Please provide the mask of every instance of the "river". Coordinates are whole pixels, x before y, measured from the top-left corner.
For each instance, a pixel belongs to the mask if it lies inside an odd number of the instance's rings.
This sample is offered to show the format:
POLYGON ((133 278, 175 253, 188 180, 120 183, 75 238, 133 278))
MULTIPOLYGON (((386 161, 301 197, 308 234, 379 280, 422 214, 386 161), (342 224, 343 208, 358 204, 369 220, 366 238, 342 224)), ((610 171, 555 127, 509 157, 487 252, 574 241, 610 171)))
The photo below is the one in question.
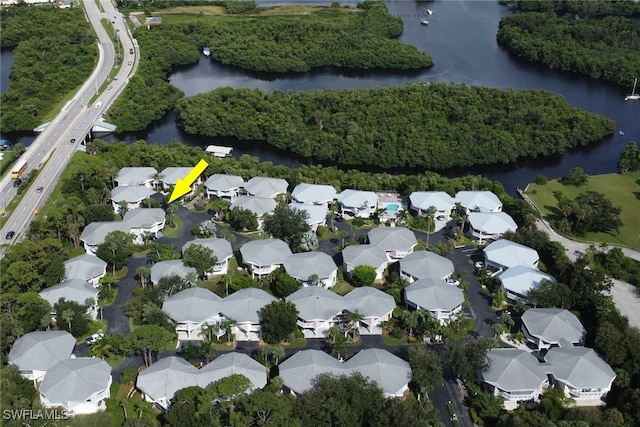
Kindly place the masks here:
MULTIPOLYGON (((400 38, 402 42, 414 45, 433 57, 436 66, 428 70, 415 72, 362 71, 324 69, 302 74, 271 74, 250 72, 202 58, 197 64, 179 68, 170 77, 171 83, 191 96, 221 87, 257 88, 268 90, 343 89, 381 87, 418 82, 451 82, 500 88, 531 89, 546 89, 564 96, 570 105, 610 117, 616 121, 617 130, 624 130, 625 136, 614 135, 590 146, 571 150, 562 155, 520 161, 514 164, 481 166, 459 170, 446 170, 440 172, 448 176, 477 173, 502 182, 508 192, 514 194, 539 174, 554 178, 566 175, 574 166, 580 166, 590 175, 616 172, 620 154, 628 142, 632 140, 640 142, 640 102, 625 102, 624 97, 631 89, 570 73, 556 71, 512 57, 496 43, 496 34, 500 18, 512 11, 494 1, 462 0, 423 2, 405 1, 386 1, 389 11, 404 21, 404 32, 400 38), (429 26, 419 24, 422 17, 428 19, 429 26), (427 9, 433 10, 433 15, 426 15, 427 9)), ((143 132, 111 136, 104 139, 132 141, 145 138, 149 143, 166 144, 175 138, 190 145, 203 146, 214 144, 234 146, 234 155, 249 154, 274 163, 295 166, 312 162, 272 148, 265 144, 237 141, 230 138, 206 138, 187 135, 176 127, 174 114, 170 114, 143 132)), ((1 72, 5 73, 4 52, 1 72)))

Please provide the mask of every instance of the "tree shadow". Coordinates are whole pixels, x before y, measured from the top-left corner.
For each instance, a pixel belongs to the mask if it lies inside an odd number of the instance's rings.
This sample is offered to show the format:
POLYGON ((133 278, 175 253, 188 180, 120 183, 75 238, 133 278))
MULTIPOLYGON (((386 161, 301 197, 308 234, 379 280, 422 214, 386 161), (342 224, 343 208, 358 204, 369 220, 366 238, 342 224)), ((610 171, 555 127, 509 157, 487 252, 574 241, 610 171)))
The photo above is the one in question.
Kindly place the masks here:
MULTIPOLYGON (((640 200, 640 192, 633 192, 634 196, 635 194, 636 199, 640 200)), ((637 184, 639 180, 640 181, 639 179, 637 182, 636 180, 637 184)))

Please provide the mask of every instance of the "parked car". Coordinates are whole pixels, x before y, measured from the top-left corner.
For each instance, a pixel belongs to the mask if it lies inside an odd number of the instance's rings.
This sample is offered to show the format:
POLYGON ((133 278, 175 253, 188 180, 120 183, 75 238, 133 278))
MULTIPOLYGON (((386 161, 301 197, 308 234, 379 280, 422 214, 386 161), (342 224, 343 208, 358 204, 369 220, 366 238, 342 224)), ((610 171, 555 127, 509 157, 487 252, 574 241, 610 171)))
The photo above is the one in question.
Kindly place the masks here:
POLYGON ((86 339, 86 343, 89 345, 90 345, 96 342, 104 337, 104 333, 97 333, 90 336, 90 337, 86 339))
POLYGON ((448 278, 446 281, 446 283, 454 286, 459 286, 460 284, 460 280, 455 278, 448 278))
POLYGON ((441 221, 446 221, 447 219, 444 215, 440 215, 436 217, 436 220, 441 221))
POLYGON ((484 269, 485 267, 485 266, 484 262, 480 261, 476 261, 474 265, 476 269, 484 269))

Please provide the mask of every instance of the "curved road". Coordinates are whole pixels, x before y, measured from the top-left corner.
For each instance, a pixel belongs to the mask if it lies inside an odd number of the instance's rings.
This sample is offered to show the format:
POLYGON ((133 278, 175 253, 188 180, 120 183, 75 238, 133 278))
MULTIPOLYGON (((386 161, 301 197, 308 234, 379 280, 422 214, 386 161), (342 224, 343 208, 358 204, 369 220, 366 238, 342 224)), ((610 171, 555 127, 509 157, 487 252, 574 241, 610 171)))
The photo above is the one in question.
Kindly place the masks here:
MULTIPOLYGON (((122 16, 111 2, 101 2, 100 7, 93 1, 83 2, 88 20, 93 27, 98 39, 99 57, 97 65, 92 74, 71 101, 65 105, 59 114, 33 142, 22 157, 28 164, 27 173, 44 163, 42 170, 25 193, 19 205, 9 214, 11 215, 0 232, 0 238, 5 243, 12 243, 24 238, 29 225, 35 216, 34 209, 40 209, 54 188, 68 162, 80 143, 90 131, 94 123, 113 102, 127 84, 129 75, 135 70, 137 55, 129 54, 130 49, 137 49, 122 16), (106 90, 98 96, 92 105, 88 105, 101 86, 109 77, 116 64, 116 49, 101 20, 106 21, 115 29, 123 47, 122 64, 116 78, 111 83, 112 89, 106 90), (4 239, 9 231, 15 231, 15 236, 11 239, 4 239), (35 190, 40 187, 44 189, 39 193, 35 190), (99 102, 102 108, 95 108, 99 102)), ((7 204, 15 197, 16 193, 10 174, 0 181, 0 191, 3 196, 3 203, 7 204)))

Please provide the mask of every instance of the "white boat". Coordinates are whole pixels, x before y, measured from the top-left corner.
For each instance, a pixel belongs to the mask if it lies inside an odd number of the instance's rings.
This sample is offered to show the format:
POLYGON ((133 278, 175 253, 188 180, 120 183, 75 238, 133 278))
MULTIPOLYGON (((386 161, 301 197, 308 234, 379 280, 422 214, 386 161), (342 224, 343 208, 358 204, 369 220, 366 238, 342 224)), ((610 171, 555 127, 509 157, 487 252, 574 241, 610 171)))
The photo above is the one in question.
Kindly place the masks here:
POLYGON ((427 25, 429 24, 428 20, 424 19, 423 19, 419 22, 423 25, 427 25))
POLYGON ((636 77, 634 81, 633 89, 631 94, 626 96, 625 99, 629 101, 640 100, 640 94, 636 94, 636 92, 635 92, 637 84, 638 78, 636 77))
POLYGON ((204 56, 209 57, 210 57, 210 49, 209 47, 205 47, 204 46, 203 51, 204 56))
POLYGON ((433 11, 432 11, 428 9, 427 8, 426 12, 428 15, 432 15, 433 13, 433 11))

